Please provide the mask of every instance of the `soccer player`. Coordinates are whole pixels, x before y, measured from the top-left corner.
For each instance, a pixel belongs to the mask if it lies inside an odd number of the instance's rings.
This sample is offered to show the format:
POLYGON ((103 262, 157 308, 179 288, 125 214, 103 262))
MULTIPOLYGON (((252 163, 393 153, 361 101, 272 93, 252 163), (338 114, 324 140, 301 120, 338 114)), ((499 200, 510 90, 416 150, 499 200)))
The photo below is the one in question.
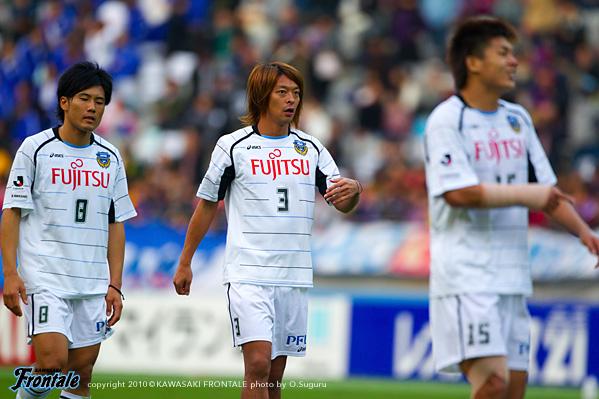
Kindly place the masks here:
POLYGON ((599 241, 570 205, 572 199, 555 187, 557 179, 542 148, 529 115, 523 107, 500 99, 503 94, 514 87, 517 62, 512 49, 519 35, 511 25, 500 19, 489 17, 473 17, 464 20, 458 25, 448 45, 447 57, 455 82, 457 93, 436 107, 428 119, 425 132, 426 179, 428 188, 431 240, 430 316, 436 371, 441 372, 462 372, 471 384, 472 398, 523 398, 529 364, 530 318, 524 297, 533 294, 527 241, 528 209, 542 210, 574 235, 594 254, 598 253, 599 241), (529 161, 539 183, 529 183, 529 161))
POLYGON ((247 85, 247 114, 240 118, 246 127, 221 137, 216 144, 210 165, 197 193, 201 199, 190 221, 179 265, 173 280, 177 294, 189 295, 192 278, 191 259, 213 220, 219 200, 225 199, 228 227, 224 274, 234 346, 242 346, 245 370, 242 398, 277 398, 281 396, 280 385, 288 356, 304 356, 306 351, 307 325, 307 288, 312 286, 312 267, 310 241, 315 202, 315 189, 319 190, 327 202, 343 213, 350 212, 358 204, 361 187, 356 180, 341 177, 333 158, 317 139, 297 129, 301 111, 304 88, 303 78, 295 68, 280 62, 258 64, 251 73, 247 85))
MULTIPOLYGON (((82 62, 74 65, 61 76, 57 90, 57 117, 63 124, 25 138, 14 159, 4 200, 0 234, 4 279, 4 304, 17 316, 25 315, 29 343, 33 344, 36 360, 34 367, 42 374, 68 373, 72 371, 81 378, 77 389, 61 391, 61 398, 75 399, 90 396, 89 382, 101 343, 113 333, 112 326, 119 320, 122 308, 121 285, 125 238, 123 221, 137 215, 129 197, 123 161, 117 149, 92 131, 100 124, 106 105, 111 101, 112 77, 95 63, 82 62)), ((45 398, 51 390, 22 388, 17 391, 17 398, 45 398)))

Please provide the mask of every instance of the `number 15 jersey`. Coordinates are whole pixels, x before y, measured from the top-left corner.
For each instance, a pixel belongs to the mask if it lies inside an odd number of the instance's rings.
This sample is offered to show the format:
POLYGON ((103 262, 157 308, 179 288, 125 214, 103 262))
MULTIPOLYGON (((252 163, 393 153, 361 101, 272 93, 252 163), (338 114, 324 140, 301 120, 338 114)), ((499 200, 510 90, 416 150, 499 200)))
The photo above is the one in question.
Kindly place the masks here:
POLYGON ((62 141, 57 128, 46 130, 25 139, 15 156, 4 198, 3 208, 21 208, 21 216, 17 256, 19 273, 25 284, 28 295, 46 289, 60 298, 76 298, 106 294, 109 282, 109 275, 107 259, 108 228, 109 222, 120 222, 135 216, 136 212, 129 198, 124 166, 118 150, 108 142, 93 134, 89 145, 78 147, 62 141))
POLYGON ((528 246, 528 209, 520 206, 496 208, 478 208, 452 207, 444 200, 443 193, 484 183, 507 184, 527 184, 529 177, 529 159, 537 181, 542 184, 555 185, 557 180, 536 133, 529 114, 523 107, 500 99, 498 109, 493 112, 485 112, 469 107, 459 96, 452 96, 435 108, 429 118, 425 129, 426 179, 429 200, 431 265, 430 292, 432 296, 454 295, 469 292, 489 292, 508 295, 531 295, 532 285, 528 246))
POLYGON ((316 189, 323 195, 330 184, 330 179, 340 177, 337 166, 329 153, 318 140, 298 130, 290 129, 289 134, 281 137, 270 137, 261 135, 256 126, 238 130, 219 139, 213 152, 210 165, 197 193, 198 197, 214 202, 224 198, 228 225, 224 272, 224 283, 232 282, 303 287, 312 287, 312 266, 310 242, 313 221, 316 189))

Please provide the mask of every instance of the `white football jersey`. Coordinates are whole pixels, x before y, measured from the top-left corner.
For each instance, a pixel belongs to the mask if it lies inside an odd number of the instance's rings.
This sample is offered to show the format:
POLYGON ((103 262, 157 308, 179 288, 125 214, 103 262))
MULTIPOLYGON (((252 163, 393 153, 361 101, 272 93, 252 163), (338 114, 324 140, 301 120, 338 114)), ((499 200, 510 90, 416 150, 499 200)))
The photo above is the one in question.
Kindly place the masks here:
POLYGON ((524 108, 519 105, 500 100, 498 111, 486 112, 468 107, 460 97, 453 96, 436 107, 428 119, 425 130, 426 181, 428 192, 430 227, 430 244, 431 260, 430 293, 434 296, 471 292, 491 292, 503 294, 532 294, 532 286, 528 245, 528 209, 524 207, 486 208, 474 208, 452 207, 444 200, 443 193, 483 183, 516 184, 526 184, 529 180, 529 160, 533 167, 537 182, 548 185, 555 185, 557 180, 538 138, 530 117, 524 108))
POLYGON ((109 282, 109 272, 107 260, 108 226, 110 221, 121 222, 135 216, 136 212, 129 197, 126 177, 123 162, 117 149, 97 135, 92 134, 90 144, 82 147, 75 146, 62 141, 56 127, 26 138, 15 156, 4 198, 3 208, 21 208, 21 217, 18 248, 17 252, 18 272, 24 281, 28 295, 45 289, 62 298, 76 298, 106 294, 109 282))
POLYGON ((316 189, 323 195, 330 184, 330 179, 340 177, 337 166, 329 153, 318 140, 298 130, 291 129, 288 135, 281 137, 268 137, 260 134, 256 126, 250 126, 221 137, 216 144, 209 167, 197 193, 199 197, 213 202, 224 199, 228 225, 227 240, 224 270, 224 283, 234 282, 305 287, 312 287, 312 265, 310 241, 313 221, 316 189))

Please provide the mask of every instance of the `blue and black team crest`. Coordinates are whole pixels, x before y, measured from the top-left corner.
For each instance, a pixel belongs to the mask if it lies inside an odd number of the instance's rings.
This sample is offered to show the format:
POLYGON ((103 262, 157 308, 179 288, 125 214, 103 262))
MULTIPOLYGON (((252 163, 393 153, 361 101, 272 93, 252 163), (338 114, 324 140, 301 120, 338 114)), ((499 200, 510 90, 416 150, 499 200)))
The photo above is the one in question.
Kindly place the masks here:
POLYGON ((110 155, 106 152, 99 152, 95 155, 97 155, 97 161, 99 165, 103 168, 107 168, 109 167, 111 162, 110 157, 110 155))
POLYGON ((294 143, 294 147, 297 152, 302 155, 306 155, 308 150, 307 144, 304 142, 299 140, 295 140, 294 143))
POLYGON ((521 128, 519 123, 516 117, 509 115, 508 114, 507 119, 512 129, 516 132, 520 132, 521 128))

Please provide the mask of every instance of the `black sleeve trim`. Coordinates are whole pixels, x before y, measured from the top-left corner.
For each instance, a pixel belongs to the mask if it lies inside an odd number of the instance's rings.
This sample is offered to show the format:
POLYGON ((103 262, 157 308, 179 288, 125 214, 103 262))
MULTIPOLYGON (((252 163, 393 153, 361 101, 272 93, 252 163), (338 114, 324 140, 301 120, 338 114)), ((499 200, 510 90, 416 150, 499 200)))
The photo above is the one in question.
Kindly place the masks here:
POLYGON ((35 168, 37 165, 37 155, 38 153, 41 149, 43 147, 47 144, 57 139, 55 138, 57 137, 51 137, 51 138, 45 141, 40 145, 39 146, 34 153, 33 159, 34 165, 35 168))
POLYGON ((231 146, 229 154, 232 163, 233 171, 234 169, 234 165, 233 150, 237 144, 238 144, 244 140, 249 138, 252 135, 256 133, 253 131, 252 131, 245 136, 234 142, 231 146))
POLYGON ((227 167, 224 172, 221 178, 218 194, 218 199, 219 201, 223 199, 224 199, 227 190, 231 183, 235 177, 235 170, 233 165, 227 167))
POLYGON ((325 195, 327 187, 326 180, 326 176, 317 166, 316 170, 315 179, 316 188, 317 187, 321 195, 325 195))
POLYGON ((536 172, 530 158, 530 153, 527 153, 528 167, 528 182, 531 183, 537 183, 538 181, 536 176, 536 172))
POLYGON ((108 220, 110 224, 115 223, 115 210, 114 201, 111 201, 111 203, 108 215, 108 220))
POLYGON ((33 158, 34 169, 34 173, 32 177, 31 190, 33 194, 33 190, 35 181, 35 177, 37 165, 37 155, 41 148, 45 146, 47 144, 57 139, 56 137, 51 137, 51 138, 45 141, 40 145, 39 146, 34 153, 33 158))

